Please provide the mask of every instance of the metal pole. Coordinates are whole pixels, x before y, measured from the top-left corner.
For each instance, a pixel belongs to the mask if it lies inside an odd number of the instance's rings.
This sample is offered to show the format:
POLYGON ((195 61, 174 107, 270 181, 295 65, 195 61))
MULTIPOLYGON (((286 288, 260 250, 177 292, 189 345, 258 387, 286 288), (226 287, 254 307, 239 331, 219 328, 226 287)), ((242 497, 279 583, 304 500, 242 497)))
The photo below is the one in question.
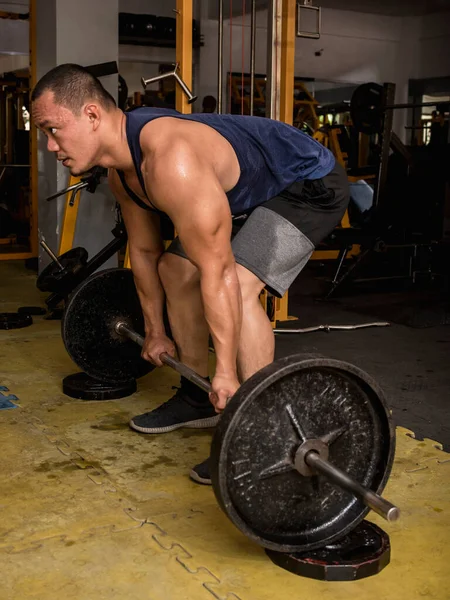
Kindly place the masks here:
POLYGON ((435 107, 440 104, 448 104, 448 102, 442 101, 437 101, 435 102, 412 103, 395 104, 383 106, 383 110, 402 109, 412 109, 424 107, 435 107))
POLYGON ((349 492, 360 498, 364 503, 378 514, 390 522, 395 521, 399 518, 400 512, 397 507, 371 490, 367 489, 353 479, 346 473, 320 457, 318 453, 314 451, 309 451, 305 457, 305 461, 311 469, 324 475, 339 486, 349 492))
POLYGON ((296 38, 295 34, 296 4, 295 0, 282 0, 281 20, 280 69, 280 84, 279 88, 280 120, 291 125, 293 124, 294 104, 294 76, 295 54, 295 42, 296 38))
POLYGON ((390 322, 371 322, 369 323, 364 323, 352 325, 322 325, 314 326, 306 328, 276 328, 272 331, 276 334, 292 333, 299 334, 321 331, 329 332, 335 330, 353 330, 370 327, 381 327, 390 326, 390 322))
MULTIPOLYGON (((176 62, 179 66, 179 74, 182 80, 189 89, 192 89, 192 59, 193 39, 192 35, 193 9, 193 0, 176 0, 176 62)), ((188 97, 180 93, 177 87, 176 92, 176 109, 183 114, 187 114, 192 112, 188 97)))
POLYGON ((218 31, 218 80, 217 87, 218 85, 217 95, 218 97, 217 102, 217 106, 218 114, 222 114, 223 92, 223 0, 219 0, 219 8, 218 31))
POLYGON ((280 71, 281 47, 280 43, 281 37, 281 16, 282 0, 270 0, 268 8, 268 34, 267 73, 266 96, 266 117, 279 120, 280 110, 279 94, 280 86, 280 71))
POLYGON ((250 115, 253 116, 254 112, 254 94, 255 72, 256 41, 256 0, 251 0, 251 28, 250 35, 251 39, 250 54, 250 115))
MULTIPOLYGON (((383 129, 381 136, 381 147, 380 158, 377 182, 374 197, 374 206, 379 207, 381 202, 385 201, 385 191, 387 180, 388 161, 389 157, 393 118, 393 113, 391 109, 384 110, 383 129)), ((383 104, 387 106, 392 105, 395 98, 395 84, 388 83, 384 85, 383 94, 383 104)))

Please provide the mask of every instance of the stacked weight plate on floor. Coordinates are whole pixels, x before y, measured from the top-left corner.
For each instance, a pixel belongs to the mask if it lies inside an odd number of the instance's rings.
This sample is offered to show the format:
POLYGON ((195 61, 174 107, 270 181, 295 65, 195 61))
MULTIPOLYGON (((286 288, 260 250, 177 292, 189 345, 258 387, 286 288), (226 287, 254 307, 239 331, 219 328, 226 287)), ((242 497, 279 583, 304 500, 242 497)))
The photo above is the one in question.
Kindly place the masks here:
MULTIPOLYGON (((343 541, 363 520, 369 511, 368 506, 346 486, 312 468, 311 452, 369 490, 381 494, 389 477, 394 456, 395 442, 394 430, 384 396, 376 382, 363 371, 352 364, 318 355, 302 354, 279 359, 259 371, 242 384, 223 412, 212 441, 210 468, 214 491, 220 505, 229 518, 245 535, 273 553, 283 553, 285 569, 293 566, 286 563, 289 553, 296 562, 305 560, 305 554, 328 548, 336 552, 336 542, 341 540, 341 553, 347 562, 351 553, 361 577, 376 571, 365 568, 371 560, 380 571, 388 562, 389 539, 383 532, 369 531, 375 542, 355 559, 355 535, 349 543, 343 541)), ((78 288, 68 302, 62 324, 63 338, 68 353, 83 370, 94 378, 120 382, 142 375, 152 367, 140 358, 140 345, 119 332, 118 323, 126 323, 128 328, 142 335, 144 330, 142 314, 131 271, 113 268, 93 275, 78 288)), ((368 536, 360 526, 359 538, 368 536)))
POLYGON ((376 525, 367 521, 363 521, 344 537, 322 548, 301 553, 284 553, 266 549, 267 556, 278 566, 298 575, 325 581, 351 581, 368 577, 377 574, 390 563, 390 542, 388 534, 376 525))
POLYGON ((18 312, 7 312, 5 313, 0 313, 0 329, 8 330, 22 328, 27 327, 33 324, 33 320, 30 314, 25 314, 18 312))
POLYGON ((75 399, 99 401, 102 400, 112 400, 127 397, 135 393, 137 389, 137 385, 135 380, 123 383, 113 383, 99 380, 91 377, 84 372, 69 375, 63 379, 62 390, 64 394, 75 399))

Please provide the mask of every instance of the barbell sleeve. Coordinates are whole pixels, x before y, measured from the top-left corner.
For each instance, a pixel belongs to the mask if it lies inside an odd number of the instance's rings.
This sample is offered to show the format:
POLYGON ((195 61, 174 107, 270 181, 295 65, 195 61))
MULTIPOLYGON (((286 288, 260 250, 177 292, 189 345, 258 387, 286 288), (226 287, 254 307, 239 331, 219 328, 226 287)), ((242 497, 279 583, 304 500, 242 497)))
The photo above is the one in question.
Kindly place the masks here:
POLYGON ((41 246, 44 250, 56 264, 61 271, 64 270, 64 267, 56 255, 46 243, 44 239, 40 239, 40 244, 41 246))
MULTIPOLYGON (((168 354, 163 352, 160 356, 160 361, 172 368, 180 374, 203 390, 208 393, 212 392, 210 383, 193 370, 168 354)), ((139 334, 130 327, 124 321, 120 321, 114 326, 117 333, 135 342, 143 348, 144 343, 144 337, 139 334)))
POLYGON ((360 498, 368 507, 388 521, 396 521, 400 515, 400 509, 374 492, 366 488, 360 484, 343 471, 320 457, 318 453, 314 451, 310 451, 306 455, 304 460, 310 468, 317 472, 322 474, 342 488, 360 498))

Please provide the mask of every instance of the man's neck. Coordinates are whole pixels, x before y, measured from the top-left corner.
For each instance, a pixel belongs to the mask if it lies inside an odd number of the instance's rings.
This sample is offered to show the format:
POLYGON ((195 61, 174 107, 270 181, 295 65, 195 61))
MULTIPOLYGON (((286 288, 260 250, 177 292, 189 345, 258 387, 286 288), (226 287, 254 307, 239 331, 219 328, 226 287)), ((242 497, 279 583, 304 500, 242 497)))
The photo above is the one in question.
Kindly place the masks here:
POLYGON ((114 114, 111 115, 110 120, 106 125, 107 131, 103 152, 98 164, 103 167, 124 171, 128 171, 134 168, 132 157, 129 147, 126 132, 126 115, 121 110, 117 109, 114 114))

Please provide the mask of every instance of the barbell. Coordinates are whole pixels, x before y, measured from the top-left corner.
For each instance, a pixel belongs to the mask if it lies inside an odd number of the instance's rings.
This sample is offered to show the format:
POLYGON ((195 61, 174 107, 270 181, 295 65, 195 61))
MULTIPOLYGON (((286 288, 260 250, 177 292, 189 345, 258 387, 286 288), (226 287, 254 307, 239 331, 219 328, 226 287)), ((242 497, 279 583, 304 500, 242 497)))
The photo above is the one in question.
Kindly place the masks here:
MULTIPOLYGON (((245 381, 228 403, 216 428, 212 441, 210 466, 213 489, 219 504, 231 521, 248 537, 268 549, 284 552, 301 552, 323 547, 344 536, 363 520, 370 508, 389 521, 397 520, 400 510, 380 495, 388 480, 394 456, 395 434, 383 393, 373 379, 358 367, 342 361, 311 354, 299 354, 276 360, 245 381)), ((144 329, 143 318, 131 271, 127 269, 108 269, 91 276, 76 289, 67 303, 62 321, 62 337, 69 355, 88 375, 103 380, 121 382, 149 371, 153 367, 140 357, 144 329)), ((163 362, 207 392, 211 391, 210 383, 184 364, 165 353, 160 357, 163 362)))

